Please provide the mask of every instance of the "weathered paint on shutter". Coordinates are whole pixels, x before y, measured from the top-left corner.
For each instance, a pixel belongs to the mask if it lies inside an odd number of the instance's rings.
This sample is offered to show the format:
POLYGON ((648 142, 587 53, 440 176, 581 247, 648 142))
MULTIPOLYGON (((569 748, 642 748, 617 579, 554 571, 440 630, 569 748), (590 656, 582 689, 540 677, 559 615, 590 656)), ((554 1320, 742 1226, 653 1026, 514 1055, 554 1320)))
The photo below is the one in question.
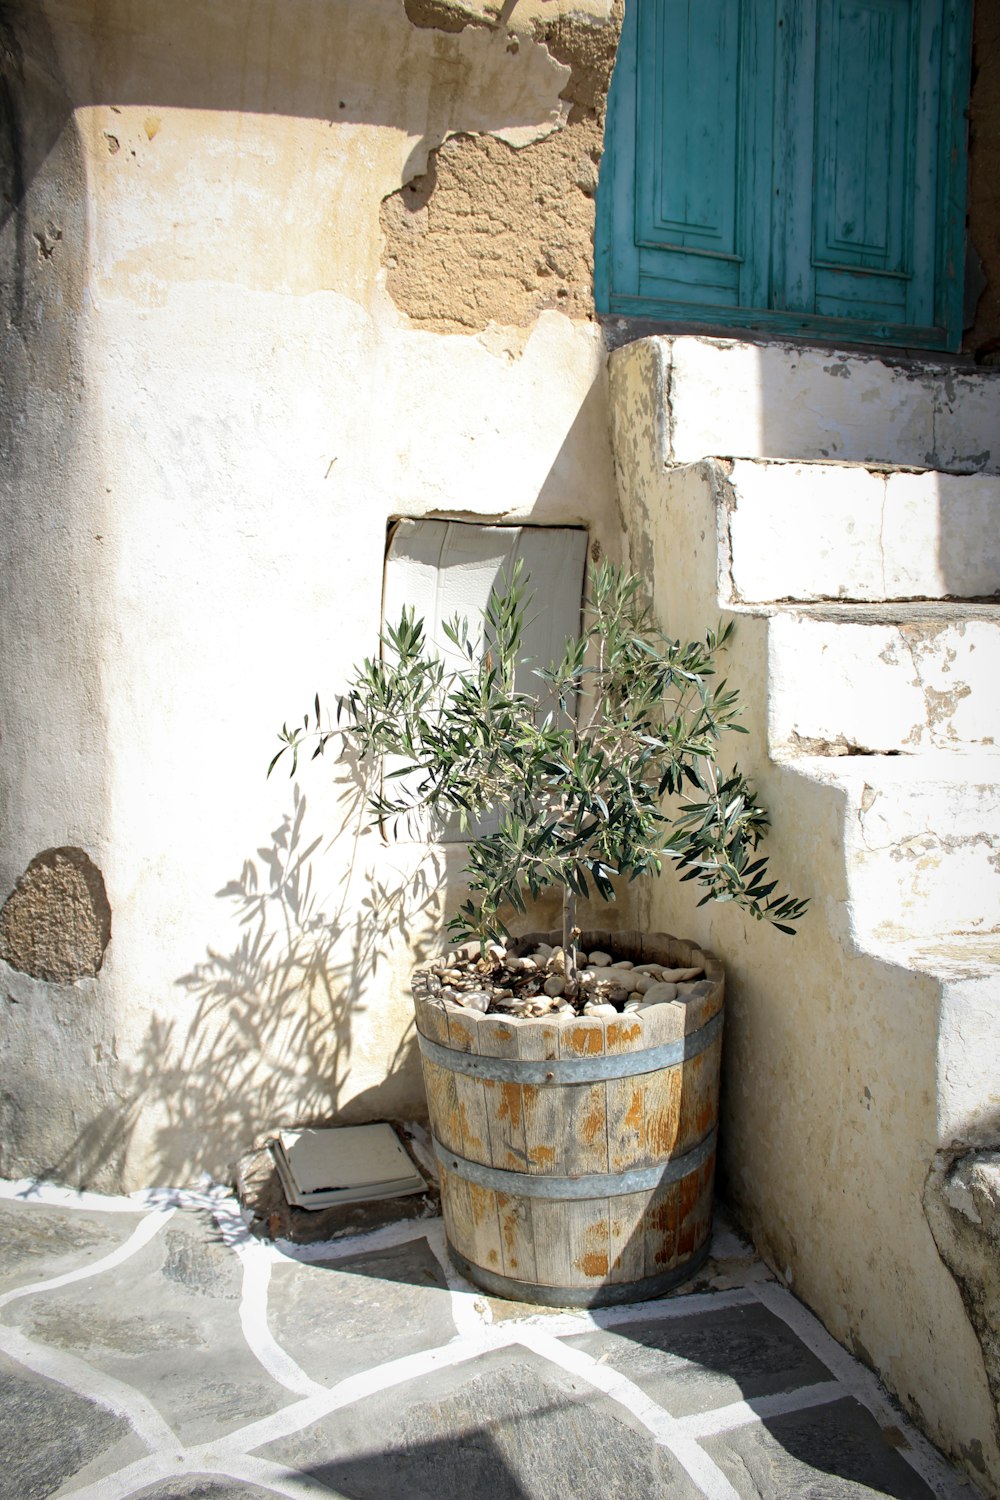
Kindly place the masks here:
POLYGON ((631 0, 627 12, 609 106, 608 144, 599 189, 596 276, 599 310, 730 328, 757 327, 785 333, 926 347, 956 347, 961 333, 961 279, 964 238, 965 132, 971 17, 969 0, 669 0, 631 0))

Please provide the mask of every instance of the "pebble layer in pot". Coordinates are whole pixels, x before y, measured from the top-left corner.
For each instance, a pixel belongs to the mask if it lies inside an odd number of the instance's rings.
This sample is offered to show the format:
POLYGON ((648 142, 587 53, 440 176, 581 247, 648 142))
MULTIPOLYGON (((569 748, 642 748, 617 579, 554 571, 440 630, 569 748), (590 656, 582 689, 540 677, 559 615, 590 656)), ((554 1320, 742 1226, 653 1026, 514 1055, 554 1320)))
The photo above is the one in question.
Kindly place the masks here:
POLYGON ((665 864, 705 887, 704 900, 730 901, 791 934, 807 903, 778 890, 757 847, 769 821, 744 776, 719 755, 724 734, 742 730, 738 697, 715 673, 729 630, 686 644, 666 639, 655 625, 638 578, 605 563, 591 571, 585 627, 556 664, 524 661, 521 643, 530 594, 518 568, 494 590, 480 623, 456 619, 444 625, 451 659, 446 662, 411 611, 385 633, 380 657, 364 661, 338 705, 336 726, 322 723, 319 699, 301 729, 285 730, 274 763, 314 740, 316 754, 344 744, 368 767, 367 803, 385 830, 409 814, 455 819, 468 837, 467 898, 448 925, 457 948, 414 978, 414 1002, 450 1254, 463 1272, 487 1292, 556 1305, 594 1305, 658 1295, 692 1273, 708 1251, 722 1026, 723 972, 715 958, 664 934, 581 932, 575 919, 578 898, 613 900, 620 880, 659 875, 665 864), (546 887, 563 889, 563 929, 513 938, 508 927, 546 887))

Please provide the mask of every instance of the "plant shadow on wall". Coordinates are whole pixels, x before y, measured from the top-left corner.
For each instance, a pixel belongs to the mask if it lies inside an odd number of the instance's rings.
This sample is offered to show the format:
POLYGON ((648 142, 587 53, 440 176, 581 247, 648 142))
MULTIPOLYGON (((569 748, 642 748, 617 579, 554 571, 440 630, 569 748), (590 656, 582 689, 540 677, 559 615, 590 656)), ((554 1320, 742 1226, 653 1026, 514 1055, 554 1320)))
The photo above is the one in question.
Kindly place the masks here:
MULTIPOLYGON (((410 929, 437 910, 437 870, 424 863, 411 872, 364 871, 362 897, 347 894, 360 875, 353 860, 341 878, 335 908, 329 911, 318 884, 330 840, 310 832, 306 798, 296 784, 291 808, 265 845, 217 895, 230 905, 243 935, 230 952, 209 951, 207 957, 177 982, 198 1001, 178 1063, 181 1087, 190 1093, 190 1108, 181 1108, 178 1126, 182 1136, 205 1113, 204 1099, 213 1100, 206 1123, 218 1147, 246 1144, 253 1133, 279 1125, 319 1123, 333 1118, 367 1119, 380 1113, 379 1095, 391 1096, 403 1071, 417 1068, 412 1026, 401 1036, 386 1070, 386 1084, 352 1096, 345 1105, 342 1094, 351 1063, 353 1027, 367 1008, 364 997, 397 942, 423 952, 410 929)), ((173 1143, 164 1140, 164 1155, 170 1156, 173 1143)))
POLYGON ((64 1159, 86 1181, 97 1180, 110 1163, 123 1162, 142 1121, 158 1120, 154 1136, 143 1146, 155 1162, 169 1162, 175 1179, 180 1161, 192 1178, 207 1169, 219 1172, 252 1146, 255 1137, 282 1127, 394 1116, 395 1098, 419 1095, 419 1069, 412 1023, 399 1037, 394 1052, 381 1068, 384 1083, 343 1098, 358 1018, 367 1009, 366 992, 377 982, 397 942, 424 959, 426 952, 414 930, 429 925, 437 914, 442 874, 433 855, 409 870, 347 868, 331 901, 325 901, 321 886, 330 840, 312 829, 306 796, 294 785, 291 805, 268 840, 215 895, 228 906, 239 935, 232 948, 212 949, 176 982, 195 1003, 185 1018, 152 1017, 135 1063, 119 1081, 120 1100, 100 1113, 78 1137, 64 1159))

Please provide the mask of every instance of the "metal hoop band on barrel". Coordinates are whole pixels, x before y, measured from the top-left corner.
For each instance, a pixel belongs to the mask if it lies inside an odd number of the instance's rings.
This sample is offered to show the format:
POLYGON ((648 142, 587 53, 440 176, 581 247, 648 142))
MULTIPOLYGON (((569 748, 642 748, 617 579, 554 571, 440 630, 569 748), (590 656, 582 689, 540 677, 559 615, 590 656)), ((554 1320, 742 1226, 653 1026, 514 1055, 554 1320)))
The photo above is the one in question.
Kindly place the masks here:
POLYGON ((557 1286, 524 1282, 496 1273, 469 1261, 448 1242, 448 1254, 459 1272, 475 1285, 489 1294, 533 1304, 572 1307, 589 1307, 641 1302, 657 1298, 691 1278, 708 1258, 710 1245, 707 1241, 681 1265, 658 1275, 620 1283, 605 1282, 596 1286, 557 1286))
POLYGON ((713 1131, 689 1152, 651 1167, 637 1168, 618 1173, 595 1173, 572 1177, 531 1174, 489 1167, 466 1159, 444 1148, 435 1136, 433 1140, 437 1159, 445 1170, 477 1185, 517 1197, 543 1198, 549 1200, 589 1200, 647 1191, 681 1179, 700 1168, 715 1151, 717 1131, 713 1131))
POLYGON ((570 1058, 539 1061, 486 1056, 458 1051, 435 1042, 418 1032, 418 1043, 423 1056, 432 1062, 452 1072, 495 1081, 534 1085, 600 1082, 610 1078, 622 1078, 659 1070, 688 1060, 710 1047, 721 1032, 724 1017, 720 1010, 704 1026, 675 1042, 630 1053, 601 1054, 595 1057, 570 1058))

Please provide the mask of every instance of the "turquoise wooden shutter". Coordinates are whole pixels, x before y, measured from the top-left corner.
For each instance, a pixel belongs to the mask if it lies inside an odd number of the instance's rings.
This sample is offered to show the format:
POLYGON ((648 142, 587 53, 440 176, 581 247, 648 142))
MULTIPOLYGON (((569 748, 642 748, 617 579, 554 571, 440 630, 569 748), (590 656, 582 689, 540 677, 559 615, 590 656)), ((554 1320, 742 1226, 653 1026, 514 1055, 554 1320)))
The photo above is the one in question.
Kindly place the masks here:
POLYGON ((970 0, 629 0, 609 104, 607 143, 599 190, 596 274, 598 311, 711 325, 724 331, 748 327, 849 341, 880 341, 917 347, 956 347, 960 338, 964 233, 965 127, 971 18, 970 0))

